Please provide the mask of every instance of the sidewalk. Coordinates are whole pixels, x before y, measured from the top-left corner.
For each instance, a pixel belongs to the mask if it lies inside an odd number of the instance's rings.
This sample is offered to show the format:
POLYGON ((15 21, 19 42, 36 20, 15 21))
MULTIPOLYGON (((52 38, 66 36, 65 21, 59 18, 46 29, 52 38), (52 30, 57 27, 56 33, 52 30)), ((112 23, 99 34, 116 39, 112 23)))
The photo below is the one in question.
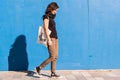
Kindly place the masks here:
POLYGON ((35 72, 35 71, 18 72, 16 71, 0 71, 0 80, 120 80, 120 70, 57 70, 58 74, 59 74, 62 76, 58 78, 51 78, 50 75, 50 71, 44 70, 42 72, 42 76, 40 78, 35 72))

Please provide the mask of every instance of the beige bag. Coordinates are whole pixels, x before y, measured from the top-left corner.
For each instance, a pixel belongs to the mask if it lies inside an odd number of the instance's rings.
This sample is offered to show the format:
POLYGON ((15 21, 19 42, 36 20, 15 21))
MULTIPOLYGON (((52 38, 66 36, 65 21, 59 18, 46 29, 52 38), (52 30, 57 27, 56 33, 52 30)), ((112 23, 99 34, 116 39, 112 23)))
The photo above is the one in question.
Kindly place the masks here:
MULTIPOLYGON (((44 45, 46 48, 47 46, 47 41, 48 41, 45 33, 44 28, 43 26, 39 26, 38 32, 38 36, 37 43, 44 45)), ((49 29, 49 36, 51 32, 49 29)))

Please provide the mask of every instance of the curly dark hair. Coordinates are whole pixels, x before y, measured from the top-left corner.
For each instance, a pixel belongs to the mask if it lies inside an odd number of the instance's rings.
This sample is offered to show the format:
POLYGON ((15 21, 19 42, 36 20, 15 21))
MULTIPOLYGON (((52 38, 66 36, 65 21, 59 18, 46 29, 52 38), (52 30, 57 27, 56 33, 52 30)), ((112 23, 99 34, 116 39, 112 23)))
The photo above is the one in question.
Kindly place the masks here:
POLYGON ((45 12, 46 14, 52 11, 53 10, 55 10, 59 8, 59 7, 56 2, 51 2, 47 7, 45 12))

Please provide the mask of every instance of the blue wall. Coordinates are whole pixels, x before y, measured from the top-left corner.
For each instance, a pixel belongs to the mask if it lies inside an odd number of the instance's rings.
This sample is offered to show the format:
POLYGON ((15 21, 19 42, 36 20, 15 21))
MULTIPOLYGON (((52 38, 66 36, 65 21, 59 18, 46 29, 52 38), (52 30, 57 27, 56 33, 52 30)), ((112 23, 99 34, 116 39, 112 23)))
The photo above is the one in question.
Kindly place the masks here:
MULTIPOLYGON (((120 0, 107 0, 59 0, 61 1, 55 0, 1 0, 0 3, 0 69, 1 71, 8 70, 32 70, 49 56, 47 50, 44 46, 37 44, 37 36, 38 26, 43 24, 42 23, 42 15, 43 15, 47 5, 52 1, 56 1, 60 7, 57 14, 56 18, 58 35, 59 37, 59 57, 57 67, 57 69, 120 69, 120 63, 119 65, 120 57, 119 59, 120 53, 119 55, 120 49, 120 35, 119 37, 120 31, 120 22, 119 24, 120 18, 120 8, 120 0)), ((50 69, 50 65, 49 65, 44 69, 50 69)))

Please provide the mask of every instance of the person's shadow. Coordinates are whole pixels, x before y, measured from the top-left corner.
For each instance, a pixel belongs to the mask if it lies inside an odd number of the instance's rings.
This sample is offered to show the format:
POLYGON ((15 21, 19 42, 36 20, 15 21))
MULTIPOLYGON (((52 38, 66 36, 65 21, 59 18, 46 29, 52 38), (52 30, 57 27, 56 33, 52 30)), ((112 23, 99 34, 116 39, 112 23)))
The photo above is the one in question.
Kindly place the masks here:
POLYGON ((26 37, 23 35, 21 35, 17 37, 15 41, 12 45, 11 49, 10 49, 8 58, 8 62, 9 68, 8 66, 9 71, 27 71, 28 69, 28 57, 26 49, 26 37))

